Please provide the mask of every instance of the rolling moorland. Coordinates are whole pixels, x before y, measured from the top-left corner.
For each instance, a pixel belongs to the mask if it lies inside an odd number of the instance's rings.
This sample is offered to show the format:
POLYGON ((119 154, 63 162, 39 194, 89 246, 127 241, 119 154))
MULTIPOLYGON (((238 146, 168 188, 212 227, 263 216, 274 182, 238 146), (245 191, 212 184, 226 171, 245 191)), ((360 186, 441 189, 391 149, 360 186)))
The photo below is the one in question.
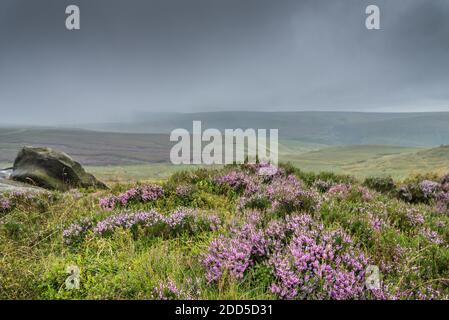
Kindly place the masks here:
POLYGON ((285 112, 277 113, 255 112, 216 112, 192 114, 144 114, 137 116, 139 120, 117 123, 78 125, 81 129, 30 127, 0 127, 0 166, 6 167, 11 165, 17 152, 23 145, 46 146, 68 153, 102 179, 110 182, 133 181, 166 178, 172 173, 187 167, 173 167, 168 161, 171 144, 167 135, 173 128, 184 128, 191 130, 192 121, 202 119, 203 128, 214 128, 225 129, 231 122, 235 128, 279 128, 280 142, 280 161, 292 163, 305 171, 331 171, 336 173, 351 174, 361 178, 369 176, 391 176, 396 179, 403 179, 412 174, 433 172, 443 174, 449 165, 449 148, 445 146, 449 140, 449 113, 361 113, 339 112, 285 112))
MULTIPOLYGON (((5 193, 0 195, 0 299, 449 299, 449 275, 449 147, 445 145, 444 115, 378 115, 342 114, 320 127, 309 124, 309 132, 292 125, 289 114, 283 118, 286 135, 281 134, 280 160, 285 163, 278 169, 265 164, 203 168, 188 166, 172 166, 167 161, 170 148, 167 134, 168 122, 158 121, 159 132, 123 132, 118 128, 80 129, 30 127, 3 127, 0 131, 0 166, 10 167, 17 152, 22 145, 48 146, 68 153, 110 186, 110 190, 79 189, 67 192, 5 193), (378 266, 380 273, 380 285, 373 289, 366 286, 369 265, 378 266), (79 289, 69 289, 65 284, 73 267, 79 268, 79 289), (393 128, 401 123, 419 132, 406 138, 401 131, 395 135, 393 128), (441 118, 434 128, 422 118, 441 118), (371 122, 383 123, 382 130, 370 130, 371 122), (343 132, 356 127, 362 132, 354 135, 343 132)), ((261 120, 246 127, 263 127, 261 120)))

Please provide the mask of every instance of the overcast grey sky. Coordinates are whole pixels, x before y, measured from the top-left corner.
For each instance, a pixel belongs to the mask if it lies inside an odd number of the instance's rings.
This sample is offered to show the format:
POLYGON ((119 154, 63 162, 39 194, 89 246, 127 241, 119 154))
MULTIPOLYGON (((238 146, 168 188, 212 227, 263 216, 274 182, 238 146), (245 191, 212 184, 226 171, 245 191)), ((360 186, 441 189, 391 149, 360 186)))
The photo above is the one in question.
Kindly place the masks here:
POLYGON ((77 121, 97 122, 120 119, 142 111, 156 112, 165 111, 193 112, 227 110, 254 110, 267 111, 300 110, 411 111, 449 110, 449 1, 445 0, 307 0, 78 0, 0 0, 0 123, 52 124, 77 121), (365 9, 368 4, 377 4, 381 9, 381 31, 368 31, 365 27, 365 9), (77 4, 81 11, 81 31, 65 30, 65 7, 70 4, 77 4))

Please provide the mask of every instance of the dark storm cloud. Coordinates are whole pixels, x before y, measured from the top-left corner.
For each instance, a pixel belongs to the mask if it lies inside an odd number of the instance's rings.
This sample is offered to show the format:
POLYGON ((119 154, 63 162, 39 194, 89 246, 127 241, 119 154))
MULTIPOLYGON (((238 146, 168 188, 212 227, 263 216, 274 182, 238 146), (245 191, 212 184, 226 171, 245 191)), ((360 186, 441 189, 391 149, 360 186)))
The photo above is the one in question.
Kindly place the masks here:
POLYGON ((370 0, 319 0, 196 0, 118 1, 106 0, 82 1, 40 0, 36 1, 2 0, 0 4, 0 122, 16 122, 38 124, 87 121, 92 122, 120 119, 141 111, 178 111, 183 112, 225 110, 347 110, 370 111, 416 111, 449 110, 449 2, 445 0, 370 0), (65 30, 65 6, 76 3, 81 8, 81 30, 73 32, 65 30), (377 4, 381 9, 381 31, 365 30, 365 9, 368 4, 377 4))

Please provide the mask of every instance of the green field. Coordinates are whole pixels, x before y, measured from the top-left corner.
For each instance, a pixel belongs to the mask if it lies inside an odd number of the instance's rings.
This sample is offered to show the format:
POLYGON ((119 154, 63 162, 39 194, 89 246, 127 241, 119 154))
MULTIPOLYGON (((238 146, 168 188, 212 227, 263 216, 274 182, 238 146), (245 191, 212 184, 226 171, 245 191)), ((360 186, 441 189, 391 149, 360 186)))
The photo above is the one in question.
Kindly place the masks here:
MULTIPOLYGON (((287 144, 280 146, 280 162, 290 162, 304 171, 313 172, 327 171, 344 174, 350 174, 360 178, 371 176, 390 176, 396 179, 402 179, 410 175, 433 173, 441 175, 449 172, 449 147, 430 148, 432 149, 388 146, 353 146, 329 147, 307 152, 306 147, 298 142, 295 149, 287 144)), ((170 164, 141 164, 137 165, 109 166, 88 166, 87 169, 101 179, 108 182, 117 182, 147 180, 157 180, 165 178, 174 172, 185 169, 194 169, 198 166, 174 166, 170 164)), ((319 148, 316 146, 307 146, 311 148, 319 148)))

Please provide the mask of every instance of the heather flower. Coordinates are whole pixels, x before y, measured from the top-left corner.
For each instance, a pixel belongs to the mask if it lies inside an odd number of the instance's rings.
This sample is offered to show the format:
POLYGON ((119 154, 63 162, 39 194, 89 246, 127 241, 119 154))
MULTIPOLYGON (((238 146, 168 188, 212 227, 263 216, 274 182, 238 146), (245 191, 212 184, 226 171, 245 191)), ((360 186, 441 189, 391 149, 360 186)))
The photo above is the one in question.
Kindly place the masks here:
POLYGON ((213 231, 217 231, 222 223, 221 220, 218 215, 212 214, 210 216, 209 214, 206 218, 210 226, 210 229, 213 231))
POLYGON ((69 226, 68 228, 63 231, 63 238, 65 243, 67 244, 71 244, 75 242, 80 241, 93 226, 93 222, 90 218, 86 218, 82 220, 69 226))
POLYGON ((333 186, 328 190, 327 194, 333 196, 335 196, 346 197, 349 193, 351 189, 351 185, 349 184, 338 184, 333 186))
POLYGON ((167 281, 161 282, 155 287, 153 288, 152 293, 152 298, 159 300, 192 300, 191 296, 186 292, 179 288, 173 280, 169 279, 167 281))
POLYGON ((363 296, 364 278, 364 271, 367 265, 367 258, 355 249, 351 237, 341 230, 325 231, 322 225, 312 221, 310 216, 305 215, 297 217, 290 217, 290 228, 295 228, 294 236, 285 250, 273 257, 270 261, 278 281, 272 285, 272 292, 284 299, 292 299, 296 298, 307 299, 324 298, 337 299, 355 299, 363 296))
POLYGON ((146 185, 130 189, 116 196, 113 195, 100 199, 99 204, 102 209, 110 211, 117 207, 123 207, 127 206, 130 202, 147 202, 154 201, 158 199, 163 196, 164 192, 163 188, 159 186, 155 185, 146 185))
POLYGON ((419 234, 425 238, 429 243, 439 245, 444 243, 444 241, 442 237, 435 231, 432 230, 428 228, 424 228, 420 230, 419 234))
POLYGON ((277 167, 273 166, 273 165, 268 164, 264 166, 260 166, 257 171, 257 174, 260 176, 268 177, 272 177, 276 175, 279 171, 277 167))
POLYGON ((256 211, 251 211, 246 216, 246 223, 239 227, 233 228, 230 237, 225 237, 222 235, 212 241, 209 247, 208 253, 203 258, 203 265, 207 268, 206 277, 209 282, 218 281, 225 274, 235 278, 242 278, 244 273, 248 267, 252 265, 255 257, 261 257, 267 254, 268 246, 268 242, 263 231, 256 226, 261 222, 262 216, 256 211))
POLYGON ((386 227, 388 223, 381 217, 370 212, 367 214, 368 220, 368 222, 370 226, 374 231, 379 232, 386 227))
POLYGON ((4 198, 0 198, 0 213, 4 213, 10 211, 12 208, 12 202, 8 199, 4 198))
POLYGON ((406 215, 407 219, 411 226, 416 227, 424 224, 425 220, 423 214, 418 211, 417 209, 413 208, 408 208, 407 211, 406 215))
POLYGON ((203 258, 203 263, 206 268, 206 279, 210 282, 219 281, 225 273, 230 275, 231 277, 242 278, 244 273, 251 263, 252 244, 247 241, 237 238, 227 238, 221 236, 212 241, 209 247, 208 254, 203 258))
POLYGON ((361 196, 362 200, 367 202, 371 201, 374 197, 370 190, 367 188, 362 186, 358 186, 356 190, 361 196))
POLYGON ((441 192, 437 197, 436 206, 435 204, 436 211, 442 214, 448 214, 449 212, 449 192, 441 192))
POLYGON ((227 174, 222 176, 215 177, 215 182, 220 185, 225 185, 231 188, 237 192, 242 192, 249 193, 256 192, 257 188, 256 184, 251 176, 243 172, 239 171, 232 171, 227 174))
POLYGON ((312 187, 316 189, 320 192, 325 193, 323 192, 328 192, 329 190, 334 184, 331 182, 329 181, 317 180, 313 183, 312 187))
POLYGON ((439 183, 433 181, 427 180, 423 180, 419 185, 420 188, 425 198, 429 199, 433 198, 436 194, 440 186, 439 183))
POLYGON ((178 186, 175 191, 176 195, 178 195, 180 197, 185 197, 189 195, 192 191, 192 187, 187 185, 181 185, 183 186, 178 186))
POLYGON ((291 175, 286 178, 279 178, 275 180, 267 186, 266 191, 267 198, 271 201, 272 207, 275 210, 280 210, 289 213, 295 211, 317 209, 319 204, 319 195, 315 192, 309 190, 305 190, 299 180, 295 176, 291 175))
POLYGON ((360 199, 366 202, 371 201, 374 197, 370 190, 368 188, 361 186, 354 187, 350 184, 338 184, 331 187, 330 187, 326 194, 326 195, 331 197, 335 197, 338 199, 346 199, 350 196, 355 196, 362 198, 360 199))
POLYGON ((197 214, 194 210, 188 209, 179 209, 168 215, 163 215, 154 210, 151 210, 147 212, 141 211, 134 213, 126 212, 110 216, 96 223, 92 229, 94 235, 101 236, 112 234, 117 229, 132 229, 138 227, 146 229, 159 226, 160 230, 164 230, 168 232, 175 233, 183 231, 195 232, 199 230, 215 230, 219 228, 221 222, 217 215, 206 216, 197 214))

